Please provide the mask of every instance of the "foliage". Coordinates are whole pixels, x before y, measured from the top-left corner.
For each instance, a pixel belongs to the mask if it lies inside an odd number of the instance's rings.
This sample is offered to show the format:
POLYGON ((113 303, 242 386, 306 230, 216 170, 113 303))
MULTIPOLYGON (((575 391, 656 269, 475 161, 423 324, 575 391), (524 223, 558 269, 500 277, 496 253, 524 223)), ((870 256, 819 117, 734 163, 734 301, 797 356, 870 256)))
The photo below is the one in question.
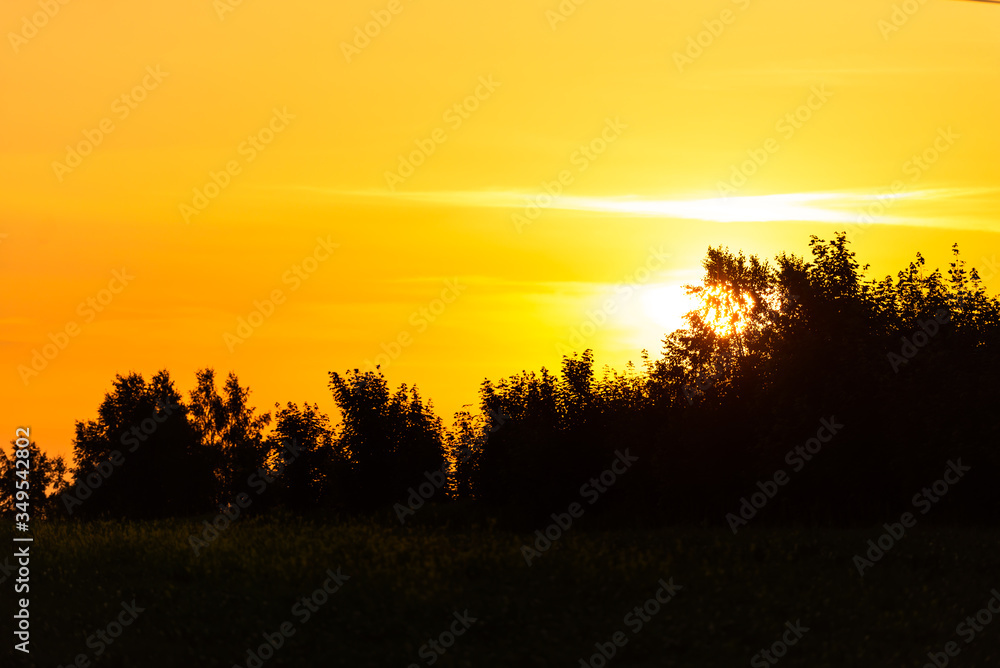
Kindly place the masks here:
MULTIPOLYGON (((808 258, 781 252, 772 262, 721 247, 708 249, 701 284, 686 287, 701 305, 686 316, 687 327, 665 335, 660 357, 643 352, 639 367, 597 370, 591 349, 563 356, 558 374, 543 368, 481 383, 478 407, 459 410, 448 430, 416 388, 403 384, 393 391, 380 371, 329 372, 329 387, 340 417, 337 426, 314 404, 275 406, 275 414, 260 414, 248 403, 250 392, 230 373, 219 393, 213 369, 200 370, 186 405, 163 370, 147 382, 138 374, 118 375, 93 420, 76 423, 74 490, 91 480, 101 484, 80 508, 81 514, 135 517, 187 514, 233 501, 254 474, 275 479, 275 491, 256 507, 364 511, 392 506, 438 471, 448 472, 447 489, 433 499, 471 502, 514 523, 536 524, 580 498, 582 486, 601 474, 621 449, 640 457, 627 482, 607 491, 594 511, 640 516, 654 522, 721 522, 759 482, 788 467, 785 454, 814 435, 821 419, 834 417, 846 427, 808 470, 768 507, 767 521, 855 522, 877 520, 932 481, 946 461, 962 456, 976 468, 946 512, 972 520, 990 521, 1000 508, 989 482, 1000 472, 996 379, 1000 373, 1000 301, 987 293, 977 270, 966 266, 956 244, 948 271, 929 270, 921 253, 894 277, 869 278, 843 232, 828 240, 810 236, 808 258), (119 457, 111 476, 94 474, 119 457)), ((59 485, 60 462, 46 462, 46 485, 59 485)))

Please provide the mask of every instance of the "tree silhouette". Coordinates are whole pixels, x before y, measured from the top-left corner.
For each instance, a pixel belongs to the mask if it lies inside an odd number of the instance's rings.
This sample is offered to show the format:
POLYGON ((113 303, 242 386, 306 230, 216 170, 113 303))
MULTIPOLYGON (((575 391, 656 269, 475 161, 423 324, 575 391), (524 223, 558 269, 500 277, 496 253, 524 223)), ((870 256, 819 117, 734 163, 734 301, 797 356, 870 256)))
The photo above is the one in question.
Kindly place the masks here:
POLYGON ((255 408, 248 405, 250 389, 241 386, 236 375, 232 372, 228 374, 221 396, 216 389, 214 369, 202 369, 196 373, 196 387, 190 394, 190 416, 192 424, 201 437, 201 443, 212 450, 215 455, 215 468, 217 487, 215 502, 231 501, 238 493, 246 491, 246 481, 251 474, 266 464, 270 446, 265 441, 263 430, 270 424, 271 417, 269 413, 258 415, 255 408))
MULTIPOLYGON (((197 512, 233 499, 260 468, 276 488, 255 510, 282 505, 299 512, 315 508, 364 511, 389 507, 440 470, 449 473, 448 487, 435 498, 473 501, 472 509, 536 525, 580 498, 582 486, 606 469, 620 450, 639 458, 624 483, 612 486, 588 514, 657 522, 719 522, 779 469, 793 472, 797 481, 768 503, 765 521, 878 522, 938 475, 944 462, 962 457, 976 468, 940 514, 989 521, 1000 509, 990 482, 1000 471, 997 377, 1000 373, 1000 300, 988 294, 976 269, 967 267, 955 245, 948 271, 929 270, 922 254, 893 276, 869 278, 844 232, 826 240, 812 235, 807 257, 780 252, 773 262, 709 246, 701 283, 687 287, 699 306, 685 317, 686 327, 666 334, 658 358, 643 351, 639 367, 597 372, 591 349, 563 356, 558 376, 543 368, 480 384, 478 412, 462 408, 447 431, 417 389, 404 384, 392 392, 380 371, 329 373, 329 385, 341 419, 335 428, 316 404, 277 404, 273 419, 248 405, 249 392, 232 373, 218 392, 213 369, 200 369, 186 407, 165 370, 147 382, 138 374, 117 377, 92 421, 76 423, 74 486, 61 496, 74 499, 75 515, 137 517, 197 512), (790 468, 789 455, 815 435, 822 420, 845 425, 808 467, 790 468)), ((10 508, 10 459, 0 458, 1 508, 10 508)), ((60 462, 38 455, 44 481, 59 486, 60 462)))
POLYGON ((202 444, 198 432, 188 419, 188 412, 167 371, 160 371, 147 383, 139 373, 118 376, 99 407, 97 420, 76 423, 76 436, 74 440, 74 489, 91 489, 92 494, 79 505, 78 512, 84 516, 104 515, 115 517, 151 517, 194 512, 210 505, 215 487, 212 450, 202 444))
POLYGON ((489 433, 486 421, 481 414, 474 414, 466 409, 471 405, 465 405, 461 411, 455 413, 452 427, 445 433, 445 443, 448 461, 451 462, 451 470, 449 493, 453 498, 459 499, 474 500, 478 498, 476 483, 480 473, 481 458, 489 433))
POLYGON ((347 496, 352 507, 369 508, 398 501, 409 487, 425 481, 422 474, 446 469, 445 449, 441 419, 434 415, 432 406, 424 403, 417 390, 402 384, 395 393, 390 393, 386 380, 380 371, 361 372, 355 369, 342 376, 335 372, 329 373, 329 386, 341 414, 342 424, 338 445, 351 462, 352 468, 347 496))
POLYGON ((24 448, 16 448, 16 441, 11 441, 10 455, 0 449, 0 514, 13 517, 14 513, 22 512, 16 508, 18 489, 26 491, 30 519, 43 519, 59 515, 61 509, 58 503, 58 494, 67 488, 68 483, 66 479, 67 467, 62 457, 51 457, 42 451, 33 440, 24 448), (16 456, 19 450, 28 452, 29 469, 17 468, 16 461, 23 458, 16 456))
POLYGON ((301 408, 296 404, 290 402, 283 408, 276 404, 275 429, 268 440, 270 465, 281 468, 278 497, 288 507, 298 510, 334 503, 336 493, 340 493, 346 459, 335 440, 328 416, 320 412, 317 405, 303 404, 301 408))

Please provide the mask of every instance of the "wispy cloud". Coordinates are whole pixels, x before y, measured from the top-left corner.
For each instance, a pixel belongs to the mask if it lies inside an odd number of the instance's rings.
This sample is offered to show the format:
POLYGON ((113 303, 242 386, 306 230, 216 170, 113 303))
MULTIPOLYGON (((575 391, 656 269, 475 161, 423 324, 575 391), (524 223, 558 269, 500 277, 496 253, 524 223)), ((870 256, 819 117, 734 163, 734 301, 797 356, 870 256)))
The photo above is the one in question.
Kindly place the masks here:
MULTIPOLYGON (((546 208, 567 211, 602 212, 636 216, 732 223, 755 222, 796 222, 853 223, 876 202, 885 203, 884 214, 873 217, 876 224, 962 227, 963 214, 997 204, 1000 199, 1000 188, 939 188, 909 191, 892 194, 873 192, 826 192, 794 193, 718 198, 656 198, 633 195, 617 196, 559 196, 546 208)), ((493 208, 522 209, 537 199, 537 193, 516 191, 427 191, 423 192, 347 191, 310 186, 286 186, 290 189, 316 192, 340 199, 372 199, 393 202, 468 208, 493 208)))

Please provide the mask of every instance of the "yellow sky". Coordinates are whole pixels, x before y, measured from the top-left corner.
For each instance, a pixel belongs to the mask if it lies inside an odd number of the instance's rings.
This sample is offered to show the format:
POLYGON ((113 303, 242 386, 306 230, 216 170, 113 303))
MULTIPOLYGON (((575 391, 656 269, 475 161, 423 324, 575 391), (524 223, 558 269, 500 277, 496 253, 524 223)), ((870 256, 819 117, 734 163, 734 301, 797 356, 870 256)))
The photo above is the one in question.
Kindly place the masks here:
POLYGON ((919 250, 941 266, 954 240, 1000 292, 1000 270, 990 270, 1000 232, 1000 6, 951 0, 801 2, 766 0, 694 2, 526 0, 488 5, 447 0, 306 2, 226 1, 7 0, 0 11, 0 273, 0 356, 4 429, 29 424, 42 447, 68 454, 74 419, 91 418, 115 374, 169 368, 186 394, 198 367, 237 371, 263 409, 277 401, 314 401, 333 411, 325 376, 382 357, 390 382, 415 382, 446 416, 475 397, 481 379, 557 364, 562 346, 596 348, 598 363, 621 366, 672 328, 684 306, 678 285, 697 280, 706 246, 722 244, 771 257, 781 249, 804 253, 808 236, 852 226, 860 255, 879 275, 899 268, 919 250), (270 313, 239 343, 239 321, 257 309, 270 313))

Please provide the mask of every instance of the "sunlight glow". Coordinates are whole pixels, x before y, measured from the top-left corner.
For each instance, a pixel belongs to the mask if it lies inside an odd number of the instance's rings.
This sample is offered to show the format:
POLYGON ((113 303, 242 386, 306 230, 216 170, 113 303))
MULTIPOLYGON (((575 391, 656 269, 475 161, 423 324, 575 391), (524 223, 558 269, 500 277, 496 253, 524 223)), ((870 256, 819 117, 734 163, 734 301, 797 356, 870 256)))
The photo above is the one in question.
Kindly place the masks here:
POLYGON ((508 208, 530 223, 548 210, 619 213, 636 216, 672 218, 725 223, 748 222, 810 222, 855 224, 862 220, 870 219, 881 224, 931 224, 930 220, 922 220, 916 211, 897 209, 900 203, 909 201, 924 207, 931 201, 970 201, 979 196, 994 193, 994 189, 944 188, 897 192, 807 192, 727 197, 660 199, 635 196, 593 196, 589 197, 562 195, 554 198, 545 193, 530 193, 515 191, 448 191, 392 192, 379 190, 361 191, 343 191, 311 186, 288 186, 292 189, 316 192, 339 198, 375 198, 422 204, 467 207, 508 208))
MULTIPOLYGON (((700 314, 702 318, 719 336, 726 337, 743 332, 749 323, 748 312, 754 304, 740 304, 731 291, 724 287, 703 287, 698 295, 701 305, 700 314)), ((748 294, 745 298, 752 301, 748 294)))
POLYGON ((640 294, 640 299, 643 315, 657 330, 660 335, 667 334, 677 329, 685 326, 684 315, 697 307, 697 302, 685 293, 684 288, 680 285, 669 285, 659 284, 645 287, 640 294))

